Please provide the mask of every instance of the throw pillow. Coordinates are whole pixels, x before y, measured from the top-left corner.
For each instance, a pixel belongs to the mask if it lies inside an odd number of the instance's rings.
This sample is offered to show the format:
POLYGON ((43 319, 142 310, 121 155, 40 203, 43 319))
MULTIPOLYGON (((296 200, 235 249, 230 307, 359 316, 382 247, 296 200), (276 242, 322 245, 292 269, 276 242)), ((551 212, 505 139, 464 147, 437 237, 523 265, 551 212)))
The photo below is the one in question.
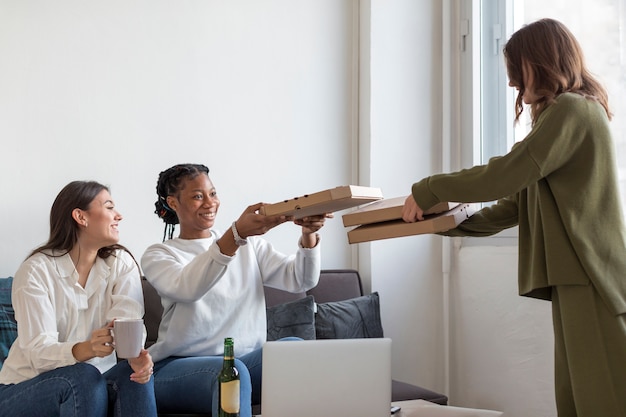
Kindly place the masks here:
POLYGON ((315 339, 315 325, 314 302, 312 295, 304 298, 270 307, 266 309, 267 319, 267 341, 277 340, 286 337, 298 337, 307 340, 311 340, 315 339))
POLYGON ((373 338, 383 337, 383 330, 380 315, 379 296, 377 292, 372 293, 372 294, 342 301, 335 302, 321 303, 317 305, 317 312, 315 320, 316 336, 317 339, 373 338))
POLYGON ((10 347, 17 337, 17 326, 14 315, 14 311, 11 302, 11 290, 13 278, 9 277, 10 278, 0 278, 0 369, 7 356, 10 347))

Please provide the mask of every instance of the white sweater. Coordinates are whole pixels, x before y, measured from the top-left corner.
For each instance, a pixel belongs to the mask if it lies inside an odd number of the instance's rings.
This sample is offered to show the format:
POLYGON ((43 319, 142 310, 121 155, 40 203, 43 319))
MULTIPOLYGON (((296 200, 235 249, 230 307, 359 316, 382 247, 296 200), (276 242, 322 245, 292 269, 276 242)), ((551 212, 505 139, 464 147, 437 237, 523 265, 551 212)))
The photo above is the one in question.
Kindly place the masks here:
POLYGON ((171 356, 199 356, 222 355, 224 337, 234 337, 236 357, 261 347, 266 339, 266 323, 264 285, 293 292, 305 291, 315 286, 319 279, 321 260, 319 244, 310 249, 300 247, 295 255, 288 256, 276 251, 268 242, 259 237, 248 237, 248 244, 239 248, 233 257, 222 254, 216 242, 222 234, 213 230, 210 238, 188 240, 177 238, 148 247, 141 260, 142 268, 147 279, 154 287, 161 297, 164 310, 157 341, 149 350, 155 362, 171 356))

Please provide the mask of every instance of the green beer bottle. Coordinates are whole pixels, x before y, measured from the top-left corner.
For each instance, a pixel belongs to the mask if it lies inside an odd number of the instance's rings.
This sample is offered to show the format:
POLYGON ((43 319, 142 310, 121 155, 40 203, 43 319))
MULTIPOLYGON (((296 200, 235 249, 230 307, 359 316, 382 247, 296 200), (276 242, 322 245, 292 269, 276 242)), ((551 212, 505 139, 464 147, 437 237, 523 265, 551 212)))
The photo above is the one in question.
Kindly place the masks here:
POLYGON ((240 413, 240 379, 238 371, 234 364, 234 343, 232 338, 225 338, 224 343, 224 357, 222 369, 218 377, 219 389, 219 408, 218 417, 239 417, 240 413))

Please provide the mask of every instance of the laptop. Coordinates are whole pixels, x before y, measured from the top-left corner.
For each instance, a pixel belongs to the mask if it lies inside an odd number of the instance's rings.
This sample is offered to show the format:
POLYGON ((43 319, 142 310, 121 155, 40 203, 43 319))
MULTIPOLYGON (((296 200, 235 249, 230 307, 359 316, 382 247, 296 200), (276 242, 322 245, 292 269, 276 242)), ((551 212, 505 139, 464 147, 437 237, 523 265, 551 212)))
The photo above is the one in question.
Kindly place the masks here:
POLYGON ((306 417, 350 416, 369 417, 390 417, 391 393, 391 338, 367 338, 365 339, 339 339, 266 342, 263 348, 262 399, 262 417, 287 417, 291 416, 306 417))

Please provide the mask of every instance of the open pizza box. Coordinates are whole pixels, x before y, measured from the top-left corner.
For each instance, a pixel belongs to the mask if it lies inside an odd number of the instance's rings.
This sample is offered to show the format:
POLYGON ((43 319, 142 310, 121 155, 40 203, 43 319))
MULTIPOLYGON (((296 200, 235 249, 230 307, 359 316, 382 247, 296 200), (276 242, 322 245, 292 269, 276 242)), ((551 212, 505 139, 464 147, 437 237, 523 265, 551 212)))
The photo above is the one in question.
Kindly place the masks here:
POLYGON ((382 192, 379 188, 351 185, 341 186, 297 197, 272 204, 265 205, 260 208, 259 213, 266 215, 280 215, 293 216, 297 219, 309 216, 335 212, 352 208, 379 200, 383 198, 382 192))
POLYGON ((407 196, 377 201, 364 206, 343 216, 344 227, 359 226, 347 232, 349 244, 423 234, 432 234, 446 231, 454 228, 467 219, 476 211, 472 204, 446 202, 437 204, 424 212, 424 220, 412 223, 402 221, 402 209, 407 196))

